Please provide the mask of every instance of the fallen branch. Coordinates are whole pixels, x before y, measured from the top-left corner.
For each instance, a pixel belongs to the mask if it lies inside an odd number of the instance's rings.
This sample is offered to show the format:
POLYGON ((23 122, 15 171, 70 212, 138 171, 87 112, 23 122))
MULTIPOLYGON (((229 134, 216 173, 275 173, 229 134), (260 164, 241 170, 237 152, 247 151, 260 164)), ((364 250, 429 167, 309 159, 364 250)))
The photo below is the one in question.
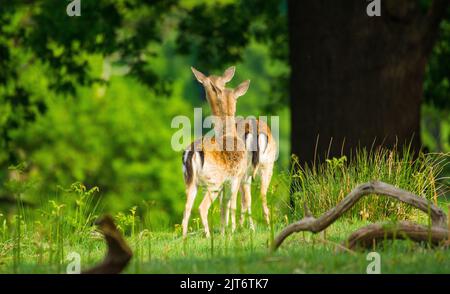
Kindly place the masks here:
POLYGON ((82 274, 117 274, 121 272, 125 268, 132 256, 132 251, 123 238, 121 234, 117 229, 111 216, 107 215, 98 220, 96 224, 101 232, 104 236, 108 247, 108 251, 103 261, 99 264, 87 270, 82 272, 82 274))
MULTIPOLYGON (((296 232, 305 231, 309 231, 313 233, 317 233, 325 229, 333 223, 347 211, 353 207, 363 196, 371 194, 376 194, 389 197, 413 206, 421 210, 430 216, 431 220, 431 227, 429 228, 414 224, 413 227, 402 222, 397 231, 399 230, 408 236, 415 237, 414 241, 426 241, 430 238, 422 239, 424 229, 433 237, 440 238, 442 231, 445 231, 445 237, 449 233, 446 227, 447 217, 445 213, 438 207, 424 197, 420 197, 409 192, 386 183, 377 181, 372 181, 358 186, 349 193, 341 202, 318 218, 313 217, 307 208, 305 208, 305 217, 298 222, 288 225, 275 239, 272 245, 272 251, 276 250, 283 242, 287 237, 296 232)), ((375 224, 359 230, 353 234, 348 241, 357 244, 360 240, 365 242, 372 237, 377 237, 379 232, 383 231, 383 238, 385 238, 385 232, 390 233, 380 224, 375 224)), ((395 234, 387 234, 392 237, 395 234)))
POLYGON ((395 224, 384 224, 378 223, 369 225, 359 229, 350 235, 346 242, 342 245, 349 249, 353 249, 357 247, 361 247, 370 248, 374 241, 389 239, 408 239, 417 242, 426 242, 432 245, 442 245, 446 240, 448 233, 447 229, 439 227, 428 227, 407 221, 403 221, 395 224))

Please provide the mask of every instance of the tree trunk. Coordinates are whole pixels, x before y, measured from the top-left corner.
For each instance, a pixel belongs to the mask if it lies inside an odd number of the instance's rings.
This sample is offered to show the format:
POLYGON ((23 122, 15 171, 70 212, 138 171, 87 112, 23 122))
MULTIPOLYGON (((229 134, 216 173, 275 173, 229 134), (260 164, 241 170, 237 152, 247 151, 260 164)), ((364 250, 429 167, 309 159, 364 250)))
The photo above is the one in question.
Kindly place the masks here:
POLYGON ((289 0, 289 24, 291 79, 291 151, 298 156, 301 163, 310 163, 315 160, 344 155, 350 156, 356 147, 393 146, 398 142, 399 147, 410 142, 413 150, 417 151, 421 148, 420 133, 420 108, 424 73, 427 59, 437 35, 440 21, 444 16, 449 0, 435 0, 429 9, 420 8, 418 0, 389 0, 381 1, 381 16, 368 17, 366 7, 370 2, 362 0, 344 0, 336 1, 314 0, 289 0))

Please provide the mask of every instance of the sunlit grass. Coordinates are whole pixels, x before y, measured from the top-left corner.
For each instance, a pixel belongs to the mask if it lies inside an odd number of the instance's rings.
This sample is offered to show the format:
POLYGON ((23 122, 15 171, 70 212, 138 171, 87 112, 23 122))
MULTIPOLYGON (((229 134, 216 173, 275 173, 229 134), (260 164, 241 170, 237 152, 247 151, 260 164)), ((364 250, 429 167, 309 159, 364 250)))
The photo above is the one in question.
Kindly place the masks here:
MULTIPOLYGON (((367 263, 366 252, 337 252, 343 242, 353 230, 374 221, 394 221, 404 218, 413 219, 426 224, 429 218, 426 214, 377 196, 370 196, 323 233, 315 235, 308 233, 296 234, 287 239, 276 253, 270 253, 269 248, 276 234, 293 219, 301 218, 301 206, 305 200, 316 217, 334 206, 356 185, 373 179, 384 181, 424 196, 443 208, 447 213, 448 201, 442 196, 446 188, 445 178, 441 171, 448 161, 448 155, 420 155, 416 158, 409 157, 408 152, 400 154, 381 150, 373 153, 359 152, 354 161, 348 161, 344 158, 330 160, 322 165, 288 174, 278 174, 274 177, 268 198, 272 217, 270 226, 264 225, 258 193, 258 182, 254 188, 254 217, 257 222, 256 232, 249 230, 247 224, 232 235, 228 230, 225 235, 220 234, 220 212, 216 204, 210 211, 210 226, 213 231, 211 239, 205 239, 200 219, 194 215, 191 220, 188 239, 182 240, 180 225, 167 228, 152 226, 151 212, 135 206, 113 215, 118 228, 123 234, 132 248, 134 256, 126 270, 127 273, 358 273, 365 273, 367 263), (297 206, 296 215, 288 218, 289 189, 291 184, 299 186, 294 200, 297 206)), ((13 181, 9 184, 11 192, 18 196, 17 207, 12 215, 0 214, 0 273, 64 273, 69 262, 67 258, 72 251, 81 255, 81 268, 86 268, 100 261, 105 253, 106 248, 103 238, 95 229, 93 222, 103 212, 96 196, 100 191, 95 187, 89 189, 79 182, 67 188, 58 188, 58 193, 42 201, 41 206, 30 208, 21 201, 21 196, 27 193, 27 184, 13 181)), ((412 273, 431 272, 450 273, 449 251, 399 240, 380 245, 375 248, 382 256, 382 273, 412 273)))
MULTIPOLYGON (((407 148, 401 151, 384 149, 377 149, 373 151, 361 150, 351 159, 345 157, 329 159, 324 163, 306 167, 299 166, 297 158, 293 158, 294 165, 291 173, 285 176, 286 181, 292 184, 294 192, 295 214, 299 217, 303 212, 303 204, 307 204, 314 215, 318 215, 333 207, 347 195, 356 185, 374 180, 382 181, 406 190, 430 200, 435 204, 449 192, 448 178, 442 173, 450 161, 450 154, 425 154, 421 153, 415 158, 407 148)), ((350 217, 373 221, 386 218, 405 219, 410 219, 418 217, 418 213, 412 213, 412 206, 405 205, 388 198, 372 195, 361 201, 345 215, 350 217)))
MULTIPOLYGON (((250 242, 250 231, 246 229, 241 230, 234 234, 221 235, 216 231, 213 251, 211 249, 211 240, 204 238, 201 232, 193 232, 185 242, 176 232, 161 232, 147 233, 133 238, 129 236, 127 240, 134 252, 134 256, 125 272, 130 273, 366 273, 366 268, 369 263, 366 258, 368 251, 354 252, 337 252, 338 245, 353 230, 365 224, 359 221, 351 222, 344 221, 335 224, 327 230, 327 237, 326 241, 321 234, 313 235, 309 233, 295 235, 286 241, 277 253, 271 254, 267 249, 270 231, 265 228, 257 229, 253 236, 254 241, 250 242)), ((433 249, 407 241, 394 241, 375 248, 382 256, 382 273, 450 273, 450 251, 442 249, 433 249)), ((33 248, 28 248, 22 252, 20 264, 13 268, 9 260, 3 259, 0 272, 33 273, 64 273, 69 260, 61 263, 57 260, 50 261, 48 253, 44 255, 41 263, 37 263, 36 252, 33 248)), ((76 252, 80 254, 82 268, 86 268, 101 260, 105 251, 104 241, 95 234, 76 244, 66 244, 67 252, 76 252)), ((24 239, 25 244, 31 241, 24 239)))

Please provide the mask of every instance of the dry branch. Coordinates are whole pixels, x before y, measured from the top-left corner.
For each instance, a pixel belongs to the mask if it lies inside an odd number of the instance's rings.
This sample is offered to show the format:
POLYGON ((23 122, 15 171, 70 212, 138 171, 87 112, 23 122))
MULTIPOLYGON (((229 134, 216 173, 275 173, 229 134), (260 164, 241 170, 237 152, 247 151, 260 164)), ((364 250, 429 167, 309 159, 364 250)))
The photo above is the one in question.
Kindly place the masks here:
POLYGON ((296 232, 305 231, 309 231, 313 233, 317 233, 325 229, 333 223, 347 211, 351 208, 365 195, 376 194, 389 197, 413 206, 421 210, 430 216, 431 220, 431 224, 430 228, 408 222, 401 222, 394 227, 388 228, 382 224, 375 224, 362 228, 351 235, 347 242, 349 248, 354 248, 356 244, 362 243, 367 245, 367 242, 371 242, 375 239, 380 239, 379 235, 382 233, 383 238, 391 239, 399 235, 406 236, 412 240, 417 241, 430 241, 434 241, 438 243, 448 236, 448 231, 446 227, 447 217, 445 213, 438 207, 424 197, 420 197, 409 192, 386 183, 377 181, 372 181, 358 186, 349 193, 341 202, 318 218, 311 216, 307 209, 304 218, 297 222, 289 225, 276 237, 272 245, 272 250, 276 250, 283 242, 287 237, 296 232))
POLYGON ((130 248, 125 241, 121 234, 117 229, 111 216, 107 215, 98 220, 96 224, 103 235, 106 241, 108 247, 108 251, 103 261, 99 264, 81 273, 85 274, 117 274, 121 272, 125 268, 132 256, 132 252, 130 248))
POLYGON ((448 233, 447 229, 438 227, 428 227, 407 221, 403 221, 395 224, 387 224, 375 223, 359 229, 350 235, 346 242, 343 245, 350 249, 353 249, 359 246, 361 247, 370 248, 374 241, 389 239, 408 239, 417 242, 426 242, 432 245, 440 245, 444 243, 447 237, 448 233))

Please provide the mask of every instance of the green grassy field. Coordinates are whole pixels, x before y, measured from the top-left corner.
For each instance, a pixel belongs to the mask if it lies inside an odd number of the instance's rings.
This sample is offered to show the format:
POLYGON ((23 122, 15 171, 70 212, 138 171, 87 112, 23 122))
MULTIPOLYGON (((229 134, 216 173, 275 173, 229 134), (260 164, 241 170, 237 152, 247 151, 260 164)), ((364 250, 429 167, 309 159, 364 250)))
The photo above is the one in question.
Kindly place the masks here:
MULTIPOLYGON (((285 225, 302 217, 302 204, 307 203, 315 216, 319 216, 342 200, 357 184, 376 179, 387 182, 426 198, 439 206, 448 214, 450 200, 445 195, 448 190, 448 177, 443 176, 443 170, 448 161, 448 155, 421 155, 416 160, 385 151, 371 154, 362 153, 356 161, 346 162, 345 158, 334 159, 318 167, 286 175, 279 173, 273 178, 268 197, 272 218, 271 226, 264 225, 259 197, 255 196, 252 209, 257 226, 255 233, 244 226, 233 233, 220 234, 220 210, 216 202, 210 210, 209 220, 213 233, 211 239, 205 239, 196 209, 190 221, 190 234, 186 240, 182 240, 180 224, 176 222, 172 225, 160 226, 156 215, 151 209, 145 210, 138 206, 113 214, 115 222, 132 249, 134 255, 125 272, 130 273, 366 273, 366 268, 372 260, 367 259, 368 251, 339 251, 341 243, 356 229, 377 221, 393 222, 404 219, 415 221, 426 225, 430 221, 425 213, 384 197, 369 195, 328 228, 325 234, 298 233, 288 238, 277 252, 271 253, 268 248, 274 237, 285 225), (299 192, 295 193, 296 207, 293 214, 288 214, 289 183, 299 184, 299 192)), ((15 208, 7 215, 0 213, 0 273, 64 273, 73 260, 71 253, 79 254, 81 269, 86 269, 102 260, 106 247, 102 235, 95 230, 94 221, 105 212, 95 196, 99 192, 96 187, 89 189, 80 183, 75 183, 57 196, 51 195, 37 207, 29 207, 19 200, 15 208)), ((450 249, 434 248, 408 241, 395 240, 382 242, 372 249, 381 255, 381 273, 450 273, 450 249)), ((26 184, 12 181, 10 185, 20 195, 26 194, 26 184)), ((253 187, 253 195, 257 195, 258 182, 253 187)), ((202 198, 197 197, 197 204, 202 198)))
MULTIPOLYGON (((351 231, 363 225, 360 221, 342 221, 334 224, 326 231, 326 240, 322 234, 299 233, 288 239, 276 253, 270 253, 267 246, 271 237, 270 230, 261 226, 254 233, 247 229, 240 229, 237 233, 223 236, 216 232, 211 240, 206 239, 200 231, 193 232, 185 242, 178 232, 140 232, 133 238, 126 238, 135 253, 125 272, 130 273, 290 273, 294 274, 311 273, 366 273, 366 269, 371 261, 366 258, 369 251, 338 252, 339 245, 351 231)), ((31 240, 24 239, 24 244, 21 250, 21 259, 18 263, 11 255, 2 255, 0 271, 4 273, 64 273, 70 261, 63 258, 73 251, 81 255, 81 268, 86 268, 101 260, 106 249, 104 242, 98 234, 92 234, 78 243, 65 242, 61 252, 55 250, 52 257, 51 251, 45 250, 40 252, 38 246, 31 240)), ((450 273, 450 250, 429 248, 425 245, 406 241, 397 240, 381 243, 374 249, 381 255, 381 273, 450 273)))

